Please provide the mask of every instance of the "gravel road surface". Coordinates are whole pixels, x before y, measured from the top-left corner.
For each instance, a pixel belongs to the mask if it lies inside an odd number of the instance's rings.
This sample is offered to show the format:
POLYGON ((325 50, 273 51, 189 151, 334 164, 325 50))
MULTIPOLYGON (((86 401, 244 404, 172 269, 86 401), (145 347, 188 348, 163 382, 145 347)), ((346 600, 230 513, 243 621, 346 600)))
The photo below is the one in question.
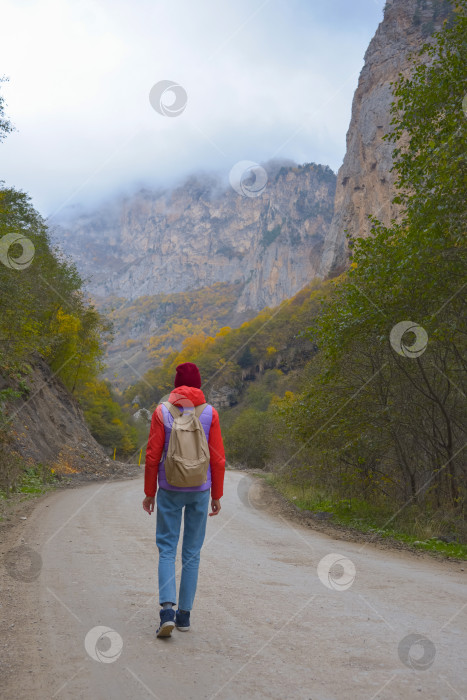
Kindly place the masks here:
POLYGON ((259 483, 241 472, 228 472, 221 514, 208 519, 206 542, 202 554, 198 591, 189 634, 175 631, 170 639, 157 639, 155 516, 142 511, 142 479, 96 483, 47 495, 25 513, 6 554, 1 579, 1 696, 3 700, 78 700, 148 700, 209 699, 391 700, 415 698, 457 700, 466 694, 467 598, 465 563, 441 561, 403 551, 383 550, 373 544, 343 541, 294 522, 270 507, 259 483))

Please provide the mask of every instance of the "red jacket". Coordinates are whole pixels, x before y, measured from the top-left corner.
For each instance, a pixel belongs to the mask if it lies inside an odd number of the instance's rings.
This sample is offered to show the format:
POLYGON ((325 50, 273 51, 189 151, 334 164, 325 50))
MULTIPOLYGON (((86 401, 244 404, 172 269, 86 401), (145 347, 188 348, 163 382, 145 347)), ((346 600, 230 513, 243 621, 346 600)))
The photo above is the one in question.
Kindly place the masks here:
MULTIPOLYGON (((165 430, 162 415, 162 409, 160 404, 153 413, 145 460, 145 476, 144 491, 146 496, 154 497, 156 492, 158 468, 163 451, 165 439, 165 430)), ((211 477, 212 481, 211 490, 211 498, 220 499, 223 494, 223 486, 225 470, 225 456, 218 413, 213 406, 212 411, 212 420, 208 442, 210 453, 211 477)), ((181 386, 172 392, 168 400, 174 404, 184 402, 180 398, 180 394, 196 406, 206 402, 203 392, 199 389, 194 387, 181 386)))

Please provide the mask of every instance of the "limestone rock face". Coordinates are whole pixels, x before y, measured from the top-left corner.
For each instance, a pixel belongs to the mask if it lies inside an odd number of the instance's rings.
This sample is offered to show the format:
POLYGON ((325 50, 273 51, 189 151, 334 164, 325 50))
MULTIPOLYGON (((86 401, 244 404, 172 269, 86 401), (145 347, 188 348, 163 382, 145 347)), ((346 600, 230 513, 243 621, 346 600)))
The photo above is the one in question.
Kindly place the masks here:
POLYGON ((395 194, 394 188, 395 174, 391 173, 393 145, 381 139, 390 130, 392 93, 391 82, 396 81, 400 72, 407 75, 409 68, 409 56, 420 48, 441 25, 450 12, 450 5, 444 0, 387 0, 383 19, 367 49, 364 64, 353 100, 351 120, 347 135, 347 147, 343 164, 338 173, 333 220, 326 234, 319 272, 323 277, 332 276, 343 270, 347 264, 348 254, 345 230, 353 237, 367 237, 370 232, 369 214, 375 216, 386 224, 399 215, 398 209, 391 201, 395 194))
POLYGON ((89 289, 97 299, 115 296, 133 299, 145 295, 180 292, 205 287, 217 282, 242 283, 236 311, 256 310, 275 305, 295 294, 316 275, 320 264, 323 240, 332 217, 336 177, 329 167, 311 164, 296 166, 270 163, 265 165, 267 184, 259 196, 243 196, 228 185, 221 186, 218 177, 202 175, 192 176, 176 189, 155 192, 144 190, 129 198, 117 201, 94 212, 72 219, 61 229, 60 240, 65 252, 72 255, 84 277, 90 278, 89 289))

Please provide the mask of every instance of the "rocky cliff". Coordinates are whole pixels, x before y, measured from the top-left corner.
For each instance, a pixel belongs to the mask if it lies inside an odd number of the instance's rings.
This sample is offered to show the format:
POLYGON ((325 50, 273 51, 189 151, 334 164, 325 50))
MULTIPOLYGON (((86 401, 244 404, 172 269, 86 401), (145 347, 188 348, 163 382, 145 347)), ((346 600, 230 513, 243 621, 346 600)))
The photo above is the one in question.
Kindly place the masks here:
POLYGON ((336 274, 345 268, 348 257, 345 230, 353 237, 367 237, 370 231, 369 215, 374 215, 386 224, 398 216, 398 209, 391 201, 394 195, 394 175, 391 171, 393 146, 381 138, 390 131, 392 93, 391 82, 395 81, 400 73, 407 74, 410 66, 409 57, 420 48, 441 25, 450 12, 450 4, 444 0, 387 0, 383 18, 365 54, 364 64, 353 100, 351 120, 347 135, 347 147, 344 160, 338 174, 333 219, 325 237, 319 273, 324 277, 336 274))
POLYGON ((317 274, 321 259, 323 241, 332 217, 336 178, 330 167, 311 164, 294 166, 271 162, 263 166, 267 182, 259 192, 248 186, 248 178, 243 181, 245 195, 228 185, 222 185, 218 177, 203 175, 192 176, 175 189, 155 192, 144 190, 132 196, 71 220, 61 228, 60 239, 65 252, 72 255, 85 277, 89 278, 89 289, 96 298, 115 296, 133 299, 145 295, 166 294, 202 288, 221 282, 242 284, 235 311, 256 310, 275 305, 292 296, 317 274))

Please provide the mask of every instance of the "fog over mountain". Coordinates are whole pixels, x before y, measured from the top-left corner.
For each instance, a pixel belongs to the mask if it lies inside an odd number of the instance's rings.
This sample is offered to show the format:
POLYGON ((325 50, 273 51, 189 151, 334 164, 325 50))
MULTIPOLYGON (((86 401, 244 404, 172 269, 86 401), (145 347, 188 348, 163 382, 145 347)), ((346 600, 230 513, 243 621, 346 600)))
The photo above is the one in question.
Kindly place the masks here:
MULTIPOLYGON (((275 158, 324 163, 336 171, 342 162, 352 98, 368 43, 382 17, 383 0, 331 0, 327 1, 279 0, 192 3, 187 0, 172 2, 109 0, 32 0, 26 3, 6 0, 3 4, 0 31, 0 63, 10 82, 4 85, 8 113, 17 129, 2 146, 2 176, 8 183, 27 190, 42 213, 53 221, 64 206, 82 204, 95 206, 109 197, 129 194, 143 187, 175 187, 190 174, 212 170, 223 173, 226 180, 233 165, 242 159, 263 163, 275 158), (168 80, 178 83, 186 93, 186 108, 173 119, 156 112, 148 96, 154 85, 168 80), (35 57, 25 62, 24 55, 35 57)), ((169 104, 172 97, 167 93, 163 99, 169 104)))

